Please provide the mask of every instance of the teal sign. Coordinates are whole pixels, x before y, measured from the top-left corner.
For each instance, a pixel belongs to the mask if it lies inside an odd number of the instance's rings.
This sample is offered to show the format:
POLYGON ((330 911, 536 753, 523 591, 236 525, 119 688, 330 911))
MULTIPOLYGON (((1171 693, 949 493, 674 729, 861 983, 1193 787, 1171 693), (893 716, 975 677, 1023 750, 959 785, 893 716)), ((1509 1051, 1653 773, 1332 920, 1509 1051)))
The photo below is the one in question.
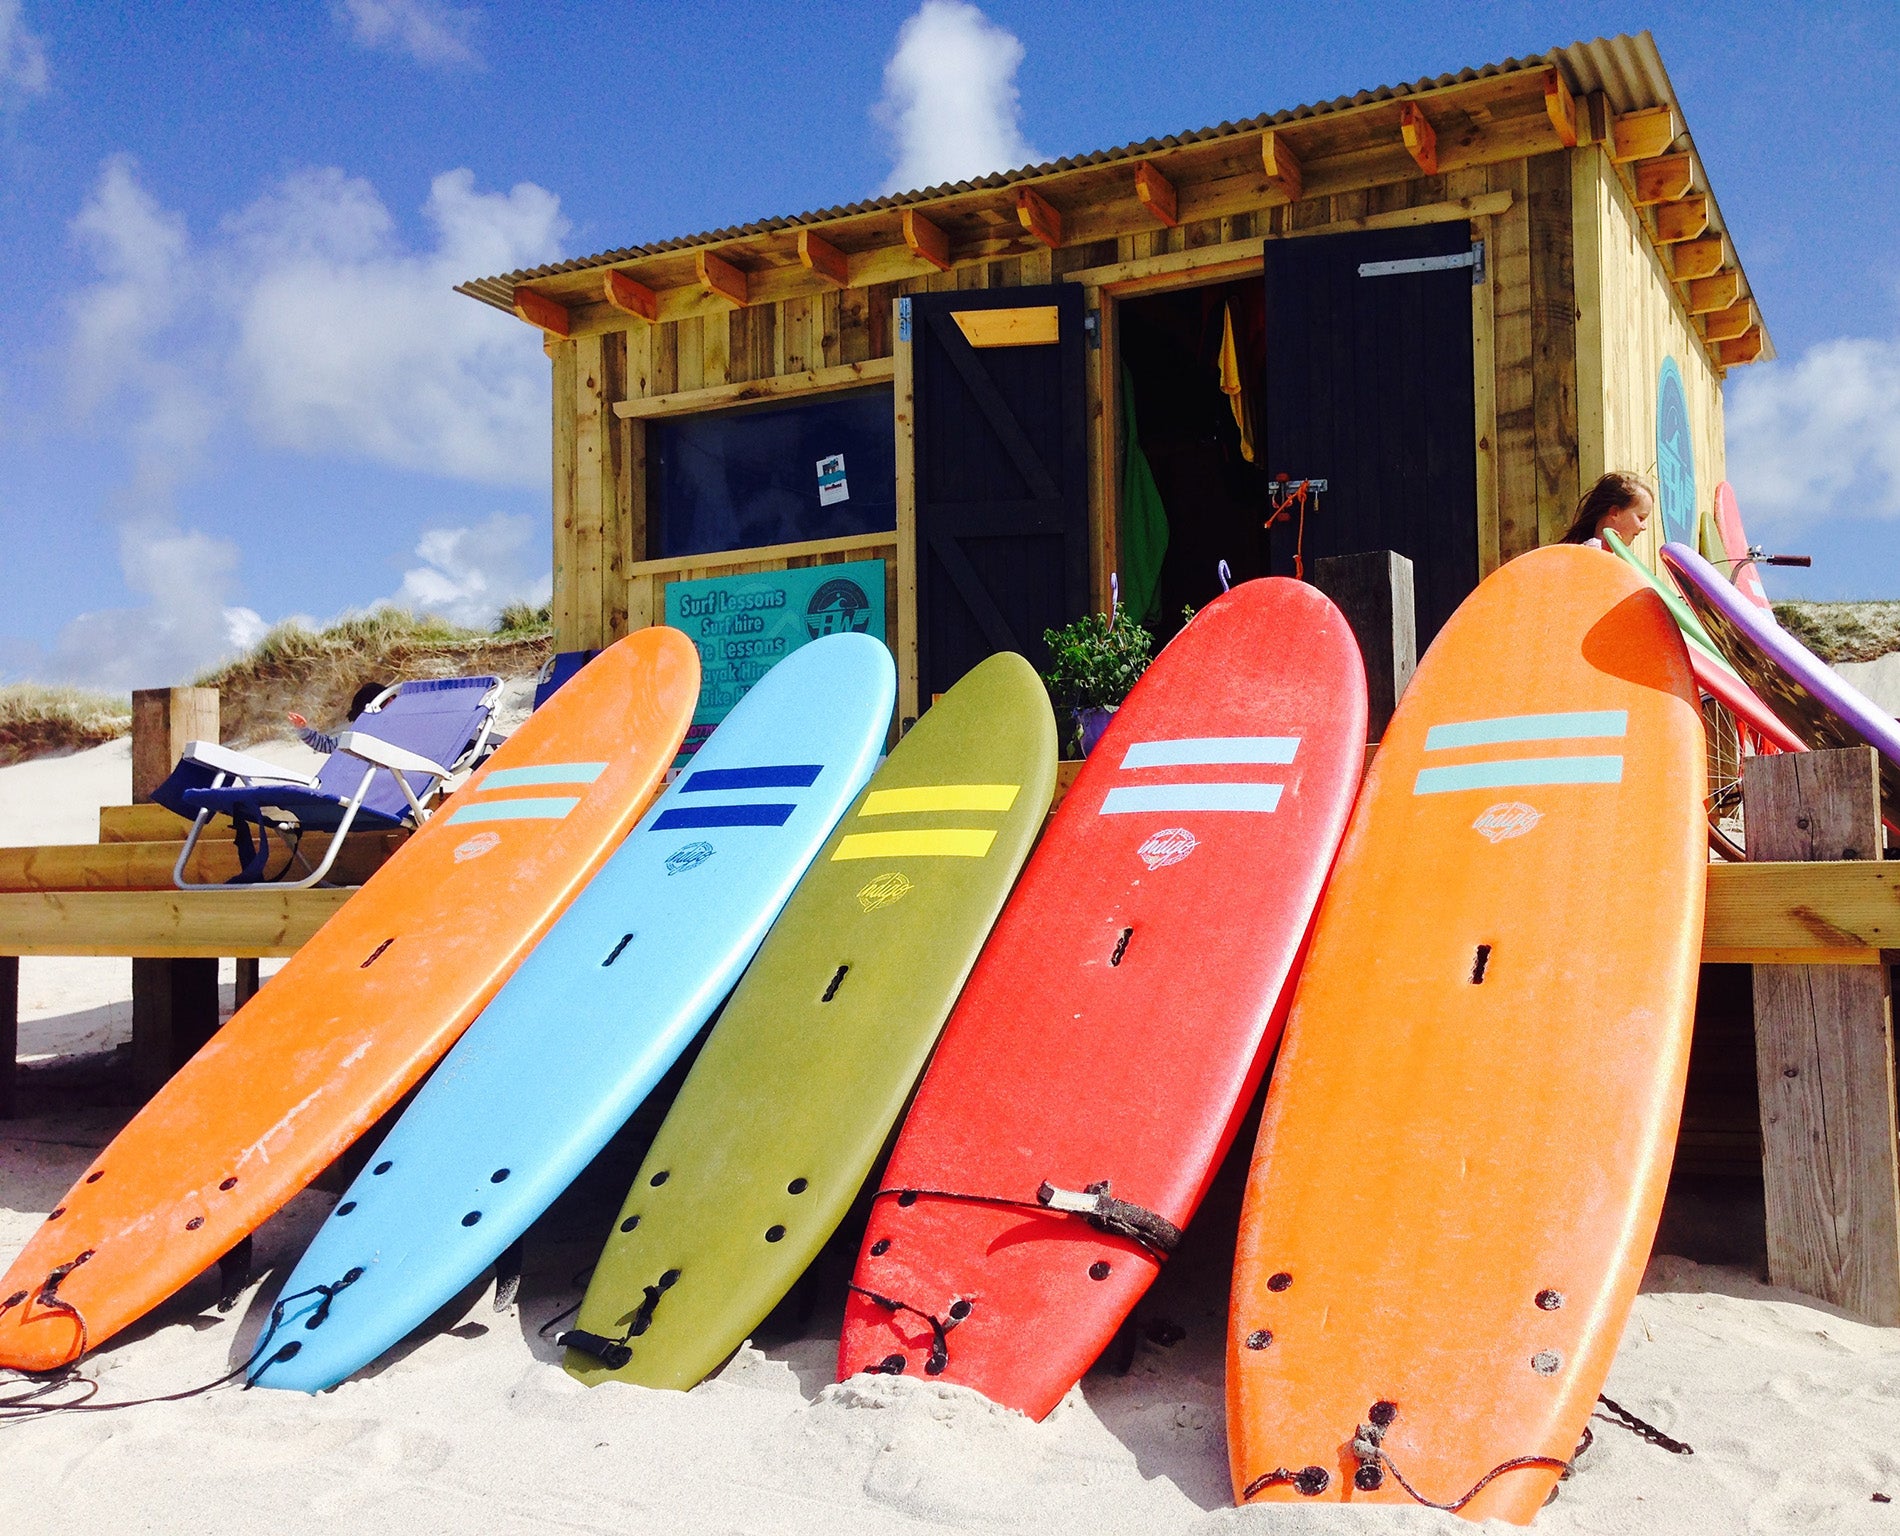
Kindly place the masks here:
POLYGON ((851 632, 868 634, 887 643, 884 560, 867 561, 667 583, 665 590, 664 622, 688 635, 698 647, 702 669, 702 690, 684 749, 692 752, 766 671, 797 647, 827 635, 851 632))
POLYGON ((1693 443, 1684 387, 1675 358, 1665 357, 1658 382, 1656 425, 1656 459, 1660 510, 1666 539, 1696 547, 1697 513, 1693 443))

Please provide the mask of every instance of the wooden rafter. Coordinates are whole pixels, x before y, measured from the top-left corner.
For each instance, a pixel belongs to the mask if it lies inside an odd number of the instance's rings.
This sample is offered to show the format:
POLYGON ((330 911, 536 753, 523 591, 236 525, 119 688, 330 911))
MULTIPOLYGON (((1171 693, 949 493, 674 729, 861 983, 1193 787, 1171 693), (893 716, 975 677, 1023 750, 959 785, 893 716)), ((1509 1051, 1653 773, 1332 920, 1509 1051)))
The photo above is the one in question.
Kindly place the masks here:
POLYGON ((1703 322, 1705 339, 1712 344, 1740 339, 1755 323, 1753 300, 1744 299, 1730 307, 1707 316, 1703 322))
POLYGON ((1177 194, 1172 183, 1149 163, 1144 160, 1135 167, 1135 184, 1137 196, 1144 208, 1163 225, 1174 227, 1179 224, 1177 194))
POLYGON ((949 270, 952 265, 948 237, 942 228, 913 208, 906 208, 902 214, 902 231, 904 243, 912 255, 941 270, 949 270))
POLYGON ((799 229, 797 237, 797 251, 802 266, 817 273, 839 287, 848 287, 850 279, 848 259, 844 252, 809 229, 799 229))
POLYGON ((1547 70, 1544 77, 1544 97, 1546 113, 1564 147, 1574 147, 1579 143, 1577 104, 1560 71, 1553 67, 1547 70))
POLYGON ((1671 259, 1674 275, 1679 283, 1710 277, 1722 269, 1726 258, 1726 246, 1722 237, 1716 236, 1703 239, 1686 240, 1673 246, 1671 259))
POLYGON ((1618 164, 1654 158, 1665 153, 1680 134, 1682 125, 1671 107, 1661 106, 1618 115, 1612 126, 1610 142, 1611 159, 1618 164))
POLYGON ((750 287, 748 273, 708 249, 696 252, 696 272, 701 289, 708 295, 723 298, 736 305, 743 307, 750 302, 750 287))
POLYGON ((1425 175, 1437 175, 1438 161, 1435 131, 1423 112, 1414 102, 1407 101, 1401 104, 1400 117, 1400 131, 1405 148, 1425 175))
POLYGON ((1681 241, 1694 240, 1703 235, 1709 224, 1708 198, 1704 195, 1697 194, 1675 202, 1662 204, 1656 210, 1657 240, 1664 245, 1681 241))
POLYGON ((1730 308, 1739 298, 1740 272, 1735 269, 1729 269, 1708 277, 1694 280, 1688 284, 1688 307, 1691 314, 1707 314, 1730 308))
POLYGON ((1765 345, 1764 331, 1757 325, 1750 328, 1738 338, 1720 343, 1717 348, 1718 359, 1723 368, 1745 365, 1755 361, 1761 356, 1765 345))
POLYGON ((1634 200, 1639 207, 1679 200, 1688 194, 1693 184, 1694 174, 1693 157, 1686 153, 1662 156, 1637 163, 1634 174, 1634 200))
POLYGON ((566 307, 530 288, 518 286, 513 289, 513 310, 517 317, 551 335, 564 338, 570 335, 570 314, 566 307))
POLYGON ((1062 219, 1059 210, 1033 189, 1021 186, 1016 194, 1016 211, 1021 226, 1034 238, 1051 249, 1059 248, 1063 243, 1062 219))
POLYGON ((608 304, 616 309, 652 322, 659 320, 659 297, 653 289, 630 278, 618 270, 609 269, 603 276, 603 297, 608 304))

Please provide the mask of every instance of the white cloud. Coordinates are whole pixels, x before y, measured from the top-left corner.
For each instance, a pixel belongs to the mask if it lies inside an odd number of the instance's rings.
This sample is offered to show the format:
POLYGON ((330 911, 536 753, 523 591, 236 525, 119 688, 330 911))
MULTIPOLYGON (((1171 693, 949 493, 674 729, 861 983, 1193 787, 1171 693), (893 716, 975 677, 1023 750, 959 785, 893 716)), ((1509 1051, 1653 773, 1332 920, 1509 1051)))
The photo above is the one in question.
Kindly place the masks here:
POLYGON ((883 96, 872 114, 892 138, 895 162, 885 191, 913 190, 1019 167, 1043 158, 1023 137, 1015 75, 1026 53, 1018 38, 963 0, 927 0, 904 22, 885 70, 883 96))
POLYGON ((44 94, 49 87, 49 74, 43 40, 27 29, 20 0, 0 0, 0 106, 16 105, 27 99, 44 94))
MULTIPOLYGON (((424 213, 432 234, 419 247, 407 241, 371 185, 334 170, 298 171, 201 241, 141 183, 132 159, 112 157, 70 231, 97 275, 69 299, 68 394, 76 426, 125 456, 126 470, 100 510, 116 533, 122 580, 145 604, 81 614, 46 652, 7 646, 8 669, 117 688, 176 682, 253 642, 265 629, 263 617, 241 603, 241 552, 235 544, 182 525, 177 492, 204 470, 209 442, 249 429, 265 446, 378 463, 449 479, 539 488, 546 477, 547 367, 526 328, 450 291, 468 275, 556 258, 564 225, 555 196, 527 183, 507 193, 479 193, 466 169, 436 177, 424 213)), ((546 601, 547 555, 533 549, 536 520, 498 514, 477 527, 430 530, 397 600, 479 624, 511 600, 546 601)))
POLYGON ((1789 531, 1836 517, 1900 517, 1900 339, 1859 338, 1840 338, 1815 345, 1795 361, 1771 363, 1751 369, 1731 386, 1726 407, 1729 475, 1751 527, 1789 531))
POLYGON ((364 47, 405 53, 424 65, 481 67, 482 61, 471 40, 480 16, 472 8, 449 5, 437 0, 342 0, 337 13, 349 22, 355 41, 364 47))
POLYGON ((429 249, 411 250, 369 183, 326 169, 297 173, 231 223, 239 328, 231 365, 250 420, 265 441, 309 453, 338 455, 487 483, 532 486, 545 481, 547 369, 517 322, 451 291, 454 283, 474 275, 552 261, 567 227, 555 195, 526 182, 505 193, 478 193, 467 169, 437 176, 423 212, 435 235, 429 249))
POLYGON ((397 606, 435 614, 474 628, 490 626, 505 605, 520 601, 538 606, 548 601, 551 591, 551 570, 543 522, 527 516, 495 513, 479 526, 428 529, 414 549, 423 564, 406 570, 401 587, 392 600, 397 606))

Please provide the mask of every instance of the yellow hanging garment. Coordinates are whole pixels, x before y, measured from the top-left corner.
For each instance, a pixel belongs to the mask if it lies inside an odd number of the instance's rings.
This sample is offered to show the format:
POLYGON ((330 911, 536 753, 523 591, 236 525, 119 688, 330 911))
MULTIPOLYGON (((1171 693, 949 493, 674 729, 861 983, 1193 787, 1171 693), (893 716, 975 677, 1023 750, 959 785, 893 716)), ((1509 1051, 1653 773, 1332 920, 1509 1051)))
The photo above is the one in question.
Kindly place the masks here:
POLYGON ((1240 435, 1240 448, 1243 458, 1250 463, 1254 461, 1253 429, 1250 405, 1243 391, 1242 375, 1236 348, 1231 304, 1224 304, 1222 334, 1218 365, 1221 391, 1227 395, 1240 435))

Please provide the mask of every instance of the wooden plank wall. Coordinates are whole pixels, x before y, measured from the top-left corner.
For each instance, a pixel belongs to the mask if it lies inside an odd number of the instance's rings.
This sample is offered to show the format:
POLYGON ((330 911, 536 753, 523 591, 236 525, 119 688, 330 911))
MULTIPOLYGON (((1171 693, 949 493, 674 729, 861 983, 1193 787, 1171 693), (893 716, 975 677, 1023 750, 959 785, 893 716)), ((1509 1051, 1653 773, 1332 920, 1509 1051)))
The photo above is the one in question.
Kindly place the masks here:
MULTIPOLYGON (((629 318, 627 330, 548 343, 553 365, 554 620, 560 649, 596 646, 661 617, 665 572, 647 561, 645 422, 614 417, 613 400, 644 399, 893 356, 894 301, 902 294, 1034 285, 1177 253, 1204 250, 1229 262, 1253 240, 1353 228, 1357 221, 1506 191, 1512 199, 1505 212, 1473 221, 1474 235, 1487 240, 1487 286, 1474 310, 1474 343, 1492 369, 1479 383, 1480 541, 1486 569, 1561 532, 1577 497, 1577 336, 1571 277, 1573 254, 1570 159, 1562 152, 1346 192, 1094 242, 966 263, 946 272, 651 324, 629 318)), ((1113 306, 1092 286, 1088 292, 1103 344, 1090 351, 1091 500, 1099 531, 1090 563, 1094 601, 1103 607, 1116 555, 1115 502, 1119 457, 1116 380, 1100 363, 1114 355, 1113 306)), ((866 555, 827 551, 798 561, 827 563, 866 555)), ((899 603, 892 602, 893 647, 903 644, 899 603)), ((784 568, 785 560, 770 560, 721 570, 784 568)))
MULTIPOLYGON (((1664 356, 1673 356, 1682 375, 1693 432, 1697 504, 1705 515, 1712 509, 1715 486, 1726 476, 1722 378, 1708 361, 1699 336, 1632 203, 1601 146, 1587 146, 1571 152, 1580 372, 1578 398, 1579 466, 1584 486, 1609 469, 1630 469, 1653 479, 1656 465, 1655 420, 1658 377, 1664 356)), ((1661 541, 1660 519, 1654 519, 1638 551, 1653 563, 1661 541)))

